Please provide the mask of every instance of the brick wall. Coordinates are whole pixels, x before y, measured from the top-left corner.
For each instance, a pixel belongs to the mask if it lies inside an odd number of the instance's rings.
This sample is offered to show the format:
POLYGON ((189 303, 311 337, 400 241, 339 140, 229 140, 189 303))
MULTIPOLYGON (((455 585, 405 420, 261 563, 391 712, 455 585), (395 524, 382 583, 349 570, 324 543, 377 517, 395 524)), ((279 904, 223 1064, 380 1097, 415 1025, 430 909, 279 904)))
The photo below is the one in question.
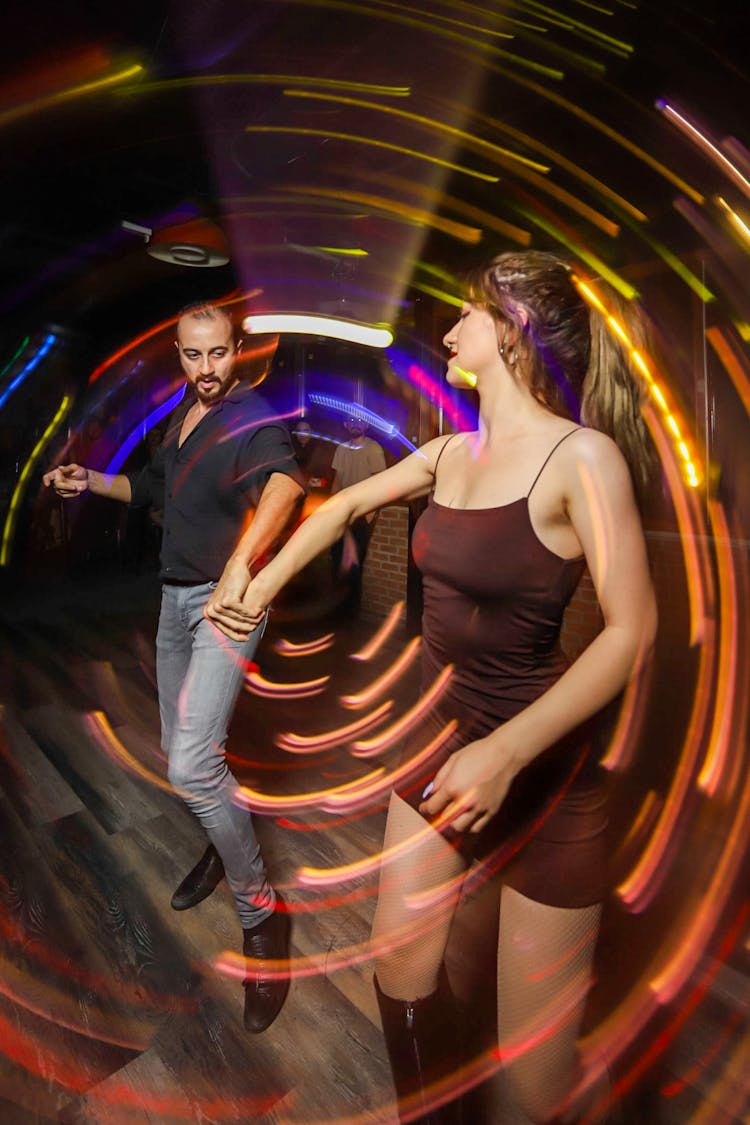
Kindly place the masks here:
POLYGON ((408 556, 409 507, 405 505, 383 508, 379 514, 370 542, 363 572, 362 595, 362 610, 378 617, 385 617, 396 602, 406 599, 408 556))

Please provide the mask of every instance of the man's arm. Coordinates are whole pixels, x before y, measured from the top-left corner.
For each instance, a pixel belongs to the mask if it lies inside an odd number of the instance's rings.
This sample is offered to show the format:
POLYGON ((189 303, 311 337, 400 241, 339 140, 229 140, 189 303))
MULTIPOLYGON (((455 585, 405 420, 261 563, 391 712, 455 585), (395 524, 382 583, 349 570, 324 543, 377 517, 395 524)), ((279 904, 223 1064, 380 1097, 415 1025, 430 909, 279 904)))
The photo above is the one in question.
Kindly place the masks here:
POLYGON ((242 599, 249 583, 253 568, 274 545, 292 520, 304 495, 304 489, 296 480, 284 473, 271 473, 250 523, 227 562, 216 589, 204 608, 204 615, 221 629, 218 614, 234 619, 245 620, 247 616, 242 609, 242 599))
POLYGON ((66 500, 78 496, 87 491, 125 503, 130 503, 132 499, 131 483, 128 477, 122 474, 110 475, 75 464, 56 467, 44 474, 43 480, 46 487, 53 486, 57 495, 66 500))

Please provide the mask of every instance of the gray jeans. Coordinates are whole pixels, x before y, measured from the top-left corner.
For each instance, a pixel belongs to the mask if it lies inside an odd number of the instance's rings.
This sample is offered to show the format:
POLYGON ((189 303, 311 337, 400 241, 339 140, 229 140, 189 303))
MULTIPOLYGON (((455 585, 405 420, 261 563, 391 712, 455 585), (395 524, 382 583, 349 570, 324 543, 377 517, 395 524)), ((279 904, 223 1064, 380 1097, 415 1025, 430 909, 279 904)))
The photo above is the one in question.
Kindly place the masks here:
POLYGON ((243 928, 252 928, 272 913, 275 900, 253 827, 251 814, 232 800, 238 784, 227 766, 225 751, 228 727, 242 683, 246 661, 253 659, 266 623, 254 631, 246 643, 231 641, 203 616, 203 608, 216 584, 208 583, 195 586, 163 586, 157 639, 157 677, 163 748, 168 760, 168 777, 200 822, 221 857, 243 928))

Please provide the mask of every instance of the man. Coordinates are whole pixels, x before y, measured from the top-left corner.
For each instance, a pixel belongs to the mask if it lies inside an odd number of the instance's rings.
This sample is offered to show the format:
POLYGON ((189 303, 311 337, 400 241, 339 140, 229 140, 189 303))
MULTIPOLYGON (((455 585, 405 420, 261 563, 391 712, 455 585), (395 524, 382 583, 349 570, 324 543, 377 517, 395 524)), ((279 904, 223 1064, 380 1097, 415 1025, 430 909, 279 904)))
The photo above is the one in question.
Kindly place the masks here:
MULTIPOLYGON (((385 453, 379 443, 366 436, 367 425, 360 417, 350 416, 344 424, 349 440, 338 444, 331 463, 334 476, 331 495, 386 469, 385 453)), ((340 540, 333 544, 331 552, 335 581, 343 577, 349 589, 341 609, 358 610, 361 597, 362 571, 377 512, 354 521, 340 540)))
POLYGON ((237 374, 236 364, 241 345, 225 307, 203 304, 189 307, 178 317, 176 347, 189 392, 171 416, 158 454, 141 473, 108 475, 71 463, 45 473, 44 482, 66 500, 88 491, 133 505, 164 507, 161 559, 162 599, 157 637, 157 677, 163 748, 168 759, 168 778, 204 826, 211 846, 173 894, 172 907, 187 910, 207 897, 226 874, 243 928, 243 952, 253 960, 253 978, 245 981, 244 1026, 251 1032, 264 1031, 276 1017, 285 999, 289 983, 264 973, 264 962, 289 957, 289 915, 269 884, 250 815, 232 800, 237 784, 227 766, 225 754, 227 731, 246 667, 256 650, 264 628, 255 629, 245 642, 234 642, 220 632, 210 619, 216 607, 239 608, 250 575, 290 521, 304 493, 286 428, 275 421, 268 405, 237 374))

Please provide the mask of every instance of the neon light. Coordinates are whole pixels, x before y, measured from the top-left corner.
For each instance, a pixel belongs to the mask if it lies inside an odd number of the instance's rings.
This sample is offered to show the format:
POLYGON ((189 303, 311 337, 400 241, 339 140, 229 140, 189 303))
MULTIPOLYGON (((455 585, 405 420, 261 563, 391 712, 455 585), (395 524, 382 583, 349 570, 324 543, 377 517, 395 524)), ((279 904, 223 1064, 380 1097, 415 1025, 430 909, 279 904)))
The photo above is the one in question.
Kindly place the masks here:
POLYGON ((9 397, 49 352, 56 340, 55 334, 49 334, 45 339, 42 345, 32 358, 29 360, 19 373, 11 382, 0 397, 0 410, 2 408, 9 397))
POLYGON ((26 485, 39 457, 65 416, 72 402, 71 398, 65 395, 57 411, 34 448, 19 477, 10 503, 5 523, 0 551, 0 566, 8 565, 10 552, 10 548, 15 522, 26 485))
POLYGON ((399 431, 395 424, 385 421, 382 417, 360 405, 325 394, 316 392, 310 392, 308 397, 311 402, 335 413, 343 414, 358 419, 387 436, 395 436, 399 431))
POLYGON ((247 316, 243 322, 243 330, 249 334, 272 333, 291 333, 326 336, 375 348, 387 348, 393 341, 393 335, 389 328, 376 326, 354 321, 308 314, 260 314, 247 316))
POLYGON ((116 474, 134 448, 157 423, 179 404, 186 392, 187 384, 185 383, 171 396, 163 403, 152 411, 144 420, 135 427, 108 464, 105 470, 106 474, 116 474))

